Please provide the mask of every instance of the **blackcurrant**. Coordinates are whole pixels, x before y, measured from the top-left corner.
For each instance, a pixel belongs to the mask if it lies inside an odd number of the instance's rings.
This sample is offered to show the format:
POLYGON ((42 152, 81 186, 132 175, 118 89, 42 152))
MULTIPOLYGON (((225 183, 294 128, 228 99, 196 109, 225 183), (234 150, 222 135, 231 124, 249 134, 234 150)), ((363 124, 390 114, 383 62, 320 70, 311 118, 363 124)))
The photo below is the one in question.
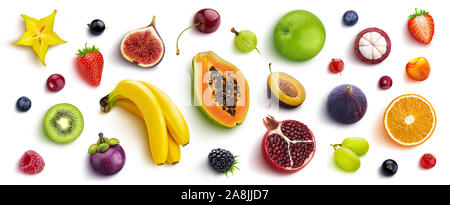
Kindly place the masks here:
POLYGON ((394 160, 390 159, 386 160, 385 160, 382 165, 381 168, 382 173, 386 176, 391 176, 395 175, 398 169, 398 165, 397 164, 394 160))
POLYGON ((93 20, 89 25, 88 23, 89 28, 89 31, 94 35, 99 35, 103 33, 105 29, 105 25, 103 21, 98 19, 93 20))

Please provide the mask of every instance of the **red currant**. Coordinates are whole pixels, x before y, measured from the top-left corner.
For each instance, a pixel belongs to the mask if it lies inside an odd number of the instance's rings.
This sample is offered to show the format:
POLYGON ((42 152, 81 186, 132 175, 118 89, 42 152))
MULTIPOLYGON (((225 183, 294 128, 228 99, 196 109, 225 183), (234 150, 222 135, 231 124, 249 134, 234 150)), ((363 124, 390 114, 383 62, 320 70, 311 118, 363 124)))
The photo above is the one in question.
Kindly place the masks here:
POLYGON ((57 92, 64 88, 65 84, 65 80, 63 76, 59 74, 54 74, 50 76, 49 77, 47 80, 47 87, 50 91, 57 92))
POLYGON ((379 86, 381 89, 386 90, 390 88, 391 88, 391 87, 393 83, 392 79, 388 76, 382 76, 379 80, 379 86))
POLYGON ((420 161, 420 163, 423 168, 430 169, 434 167, 436 163, 436 159, 433 154, 428 153, 423 155, 420 161))
POLYGON ((341 73, 343 71, 344 67, 344 62, 340 59, 332 59, 332 60, 329 65, 329 68, 330 72, 335 73, 341 73))

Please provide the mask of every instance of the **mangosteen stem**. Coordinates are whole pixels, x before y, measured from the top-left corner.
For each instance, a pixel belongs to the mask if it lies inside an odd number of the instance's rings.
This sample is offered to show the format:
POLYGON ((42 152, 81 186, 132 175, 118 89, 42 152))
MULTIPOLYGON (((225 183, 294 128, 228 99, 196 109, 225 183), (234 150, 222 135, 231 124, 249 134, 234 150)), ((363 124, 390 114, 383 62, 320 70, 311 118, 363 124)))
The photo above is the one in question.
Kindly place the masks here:
POLYGON ((180 51, 178 45, 179 40, 182 34, 186 31, 194 27, 196 27, 202 24, 201 22, 198 23, 188 27, 181 32, 177 38, 176 45, 176 55, 179 55, 180 51))
POLYGON ((104 143, 103 133, 99 133, 99 135, 100 143, 104 143))
POLYGON ((231 32, 235 34, 236 35, 240 34, 239 33, 233 26, 231 29, 231 32))

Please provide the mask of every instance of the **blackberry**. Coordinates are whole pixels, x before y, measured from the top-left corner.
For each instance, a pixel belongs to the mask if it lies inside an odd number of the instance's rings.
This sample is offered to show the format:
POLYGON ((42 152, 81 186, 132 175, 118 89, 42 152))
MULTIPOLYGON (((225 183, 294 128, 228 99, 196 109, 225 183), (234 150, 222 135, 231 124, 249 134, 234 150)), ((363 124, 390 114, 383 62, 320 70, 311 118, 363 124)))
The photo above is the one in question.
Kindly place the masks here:
POLYGON ((233 155, 230 151, 224 149, 218 148, 211 150, 211 151, 208 156, 208 160, 211 167, 213 167, 216 171, 220 173, 224 173, 226 175, 229 173, 233 173, 233 171, 237 169, 240 170, 235 165, 238 163, 236 159, 238 157, 233 155))

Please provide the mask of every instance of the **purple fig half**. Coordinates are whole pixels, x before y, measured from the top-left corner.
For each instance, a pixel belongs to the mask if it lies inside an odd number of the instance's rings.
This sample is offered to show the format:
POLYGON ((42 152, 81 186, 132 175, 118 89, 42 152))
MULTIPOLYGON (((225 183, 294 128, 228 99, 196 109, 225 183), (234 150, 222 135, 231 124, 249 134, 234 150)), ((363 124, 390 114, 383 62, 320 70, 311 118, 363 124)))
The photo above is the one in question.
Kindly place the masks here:
POLYGON ((148 68, 153 67, 159 64, 163 58, 165 51, 165 47, 163 41, 160 36, 155 27, 155 18, 154 16, 151 23, 149 26, 131 31, 125 35, 121 43, 120 48, 122 56, 128 61, 134 63, 139 66, 144 68, 148 68))

